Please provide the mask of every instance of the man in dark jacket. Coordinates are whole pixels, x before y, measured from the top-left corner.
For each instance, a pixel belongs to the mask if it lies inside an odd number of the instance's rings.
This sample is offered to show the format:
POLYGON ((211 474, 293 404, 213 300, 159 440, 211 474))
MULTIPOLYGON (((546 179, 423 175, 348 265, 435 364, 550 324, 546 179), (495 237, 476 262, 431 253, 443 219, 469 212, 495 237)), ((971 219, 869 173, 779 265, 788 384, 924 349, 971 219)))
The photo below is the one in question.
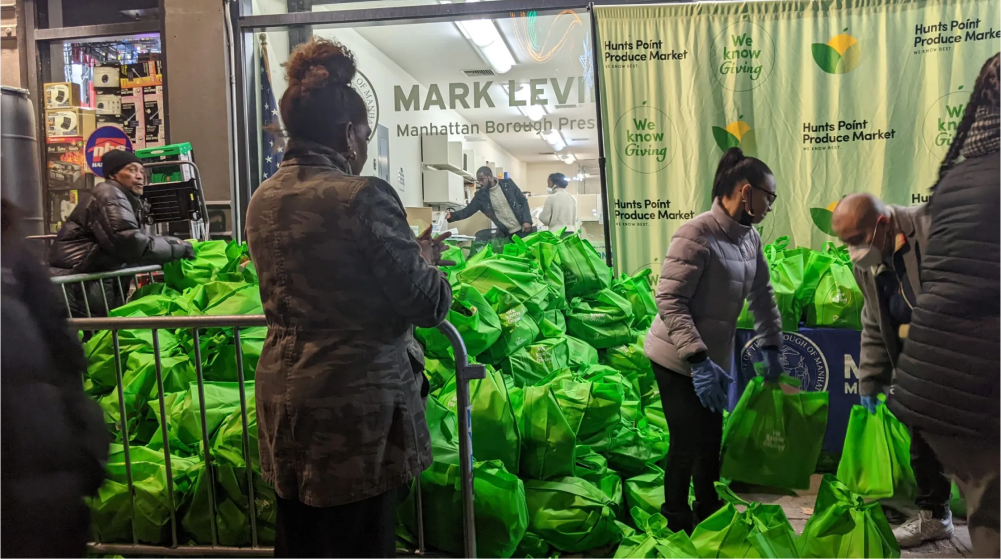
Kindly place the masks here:
POLYGON ((26 248, 13 221, 16 210, 5 198, 2 202, 2 284, 0 369, 2 373, 2 435, 0 441, 2 448, 2 535, 0 539, 0 555, 7 557, 83 557, 90 534, 89 510, 83 497, 94 495, 104 479, 104 463, 108 457, 109 442, 100 408, 84 392, 82 383, 87 363, 80 344, 61 316, 62 308, 46 272, 33 253, 26 248))
MULTIPOLYGON (((142 163, 132 152, 115 150, 103 155, 102 162, 106 180, 96 185, 90 192, 89 200, 75 208, 59 232, 50 250, 49 262, 53 276, 110 271, 129 266, 160 264, 195 256, 191 244, 175 237, 151 235, 144 228, 146 208, 141 197, 145 183, 142 163)), ((87 289, 91 315, 104 315, 108 309, 103 309, 103 302, 97 282, 90 282, 87 289)), ((87 316, 87 310, 78 286, 68 291, 74 316, 87 316)), ((104 286, 110 309, 122 304, 122 290, 115 288, 111 280, 105 280, 104 286)))
POLYGON ((497 227, 502 236, 525 235, 533 231, 532 218, 527 199, 514 182, 509 179, 497 179, 489 167, 483 166, 477 172, 478 188, 471 202, 464 208, 447 214, 448 222, 460 221, 468 218, 478 212, 484 213, 497 227))
MULTIPOLYGON (((887 205, 869 193, 855 193, 839 201, 832 217, 832 228, 847 245, 854 265, 854 276, 863 296, 861 347, 858 376, 861 404, 873 414, 881 403, 878 396, 889 391, 912 316, 911 308, 921 290, 920 274, 922 259, 928 248, 929 222, 924 205, 905 207, 887 205)), ((894 530, 894 535, 902 549, 912 548, 929 541, 949 539, 955 534, 950 507, 951 483, 935 453, 929 446, 920 430, 911 430, 911 463, 916 480, 918 515, 894 530)))
POLYGON ((999 488, 999 465, 1001 454, 999 419, 999 388, 1001 321, 998 314, 1001 303, 1001 236, 998 229, 999 201, 999 145, 1001 141, 1001 93, 998 76, 998 58, 996 54, 982 69, 928 205, 931 229, 921 271, 922 289, 913 310, 909 333, 899 360, 894 394, 889 407, 905 424, 920 430, 966 498, 974 557, 1001 557, 999 488))

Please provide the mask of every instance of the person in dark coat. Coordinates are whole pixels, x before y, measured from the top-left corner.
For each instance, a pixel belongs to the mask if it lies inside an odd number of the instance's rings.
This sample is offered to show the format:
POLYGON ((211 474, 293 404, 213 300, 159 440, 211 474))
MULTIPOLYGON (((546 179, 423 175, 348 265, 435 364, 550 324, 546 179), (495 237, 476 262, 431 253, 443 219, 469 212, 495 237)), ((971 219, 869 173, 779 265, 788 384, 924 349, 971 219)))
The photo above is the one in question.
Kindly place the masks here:
POLYGON ((396 189, 379 178, 358 176, 366 164, 370 126, 364 100, 351 86, 357 72, 353 55, 339 43, 314 39, 295 48, 286 65, 288 85, 279 105, 289 139, 281 167, 254 192, 247 211, 248 245, 260 279, 260 292, 269 330, 256 371, 256 399, 262 479, 274 486, 277 497, 275 557, 394 557, 398 492, 432 463, 430 433, 425 416, 423 356, 413 338, 413 326, 434 327, 447 317, 453 296, 446 274, 437 269, 443 245, 427 233, 415 239, 396 189))
POLYGON ((467 219, 478 212, 484 213, 497 227, 500 236, 509 238, 515 235, 524 236, 534 231, 532 215, 527 199, 512 179, 494 177, 491 168, 484 166, 477 171, 478 188, 469 204, 464 208, 447 214, 447 222, 461 221, 467 219))
POLYGON ((1001 210, 1001 173, 999 169, 999 145, 1001 138, 1001 90, 999 86, 999 58, 997 54, 984 65, 940 172, 927 208, 931 220, 929 240, 921 268, 921 292, 914 305, 910 327, 899 362, 893 394, 888 405, 902 422, 920 431, 966 498, 974 557, 1001 557, 1001 518, 999 468, 1001 462, 999 418, 1001 367, 1001 325, 999 309, 1001 302, 1001 239, 997 221, 1001 210))
POLYGON ((2 293, 0 336, 0 378, 2 382, 2 429, 0 470, 2 474, 0 554, 5 557, 83 557, 90 534, 90 514, 83 497, 94 495, 102 482, 110 443, 99 406, 84 393, 83 378, 87 365, 80 343, 61 315, 63 309, 45 269, 21 239, 15 221, 16 208, 4 198, 2 205, 2 293))
MULTIPOLYGON (((110 271, 126 267, 165 263, 195 256, 191 244, 175 237, 151 235, 143 227, 147 210, 141 197, 145 183, 144 169, 141 162, 133 153, 114 149, 101 158, 106 180, 96 185, 89 193, 89 199, 75 208, 61 229, 50 249, 49 258, 50 271, 53 276, 110 271)), ((127 279, 121 289, 114 285, 114 280, 104 280, 103 285, 109 308, 105 309, 99 282, 89 282, 86 289, 90 316, 106 316, 107 311, 125 303, 124 296, 128 290, 127 279)), ((78 285, 68 287, 68 295, 73 316, 88 316, 88 309, 78 285)))

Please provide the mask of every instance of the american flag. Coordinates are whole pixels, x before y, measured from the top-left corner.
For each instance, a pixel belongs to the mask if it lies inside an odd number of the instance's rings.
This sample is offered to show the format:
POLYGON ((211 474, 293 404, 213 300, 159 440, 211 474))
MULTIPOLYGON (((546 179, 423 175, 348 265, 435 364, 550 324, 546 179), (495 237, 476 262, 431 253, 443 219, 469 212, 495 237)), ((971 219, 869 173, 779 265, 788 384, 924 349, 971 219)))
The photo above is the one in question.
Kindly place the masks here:
POLYGON ((279 132, 280 122, 278 107, 272 86, 269 60, 267 50, 266 34, 261 33, 260 38, 261 55, 260 76, 261 92, 259 97, 260 103, 261 127, 261 181, 265 180, 274 174, 277 170, 284 154, 285 143, 279 132))

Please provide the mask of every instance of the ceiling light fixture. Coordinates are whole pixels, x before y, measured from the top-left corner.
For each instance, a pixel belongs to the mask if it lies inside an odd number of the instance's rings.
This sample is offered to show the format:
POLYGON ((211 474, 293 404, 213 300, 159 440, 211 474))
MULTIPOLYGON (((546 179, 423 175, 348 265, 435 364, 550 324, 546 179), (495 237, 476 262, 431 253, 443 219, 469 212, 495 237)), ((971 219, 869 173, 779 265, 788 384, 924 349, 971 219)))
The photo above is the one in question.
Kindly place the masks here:
POLYGON ((551 130, 547 132, 541 133, 541 135, 551 146, 555 153, 561 151, 567 146, 561 134, 555 130, 551 130))
MULTIPOLYGON (((540 121, 547 113, 544 106, 540 105, 535 105, 529 104, 528 88, 523 83, 516 86, 514 95, 514 99, 526 104, 517 106, 518 110, 526 117, 535 122, 540 121)), ((502 88, 506 95, 510 96, 509 86, 503 83, 502 88)))
MULTIPOLYGON (((458 20, 455 24, 460 32, 471 44, 475 46, 485 60, 496 74, 508 73, 515 63, 513 55, 501 36, 493 21, 488 19, 458 20)), ((439 0, 440 4, 449 4, 449 1, 439 0)), ((468 4, 478 0, 467 0, 468 4)))

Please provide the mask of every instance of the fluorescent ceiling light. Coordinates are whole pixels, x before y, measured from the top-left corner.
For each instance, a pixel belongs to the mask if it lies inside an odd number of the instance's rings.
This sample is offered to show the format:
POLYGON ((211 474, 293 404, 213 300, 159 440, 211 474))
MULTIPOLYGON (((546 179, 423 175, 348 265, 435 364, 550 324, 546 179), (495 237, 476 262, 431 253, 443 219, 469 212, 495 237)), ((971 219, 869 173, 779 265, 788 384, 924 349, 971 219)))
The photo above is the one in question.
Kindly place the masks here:
POLYGON ((571 165, 575 163, 576 159, 574 155, 570 153, 566 153, 568 154, 556 155, 559 159, 568 165, 571 165))
POLYGON ((551 146, 555 153, 561 151, 566 147, 566 144, 560 133, 554 129, 549 131, 541 134, 541 135, 551 146))
MULTIPOLYGON (((525 105, 516 107, 526 117, 533 121, 540 121, 547 113, 543 105, 535 105, 529 104, 529 98, 528 89, 523 83, 516 86, 514 96, 515 100, 520 101, 525 103, 525 105)), ((506 95, 510 96, 510 91, 507 84, 503 84, 502 87, 506 95)))
MULTIPOLYGON (((463 36, 478 49, 485 60, 496 74, 503 74, 508 72, 515 63, 513 55, 501 36, 493 21, 489 19, 457 20, 455 24, 463 36)), ((452 2, 445 0, 438 0, 442 4, 449 4, 452 2)), ((468 4, 479 0, 467 0, 468 4)))

